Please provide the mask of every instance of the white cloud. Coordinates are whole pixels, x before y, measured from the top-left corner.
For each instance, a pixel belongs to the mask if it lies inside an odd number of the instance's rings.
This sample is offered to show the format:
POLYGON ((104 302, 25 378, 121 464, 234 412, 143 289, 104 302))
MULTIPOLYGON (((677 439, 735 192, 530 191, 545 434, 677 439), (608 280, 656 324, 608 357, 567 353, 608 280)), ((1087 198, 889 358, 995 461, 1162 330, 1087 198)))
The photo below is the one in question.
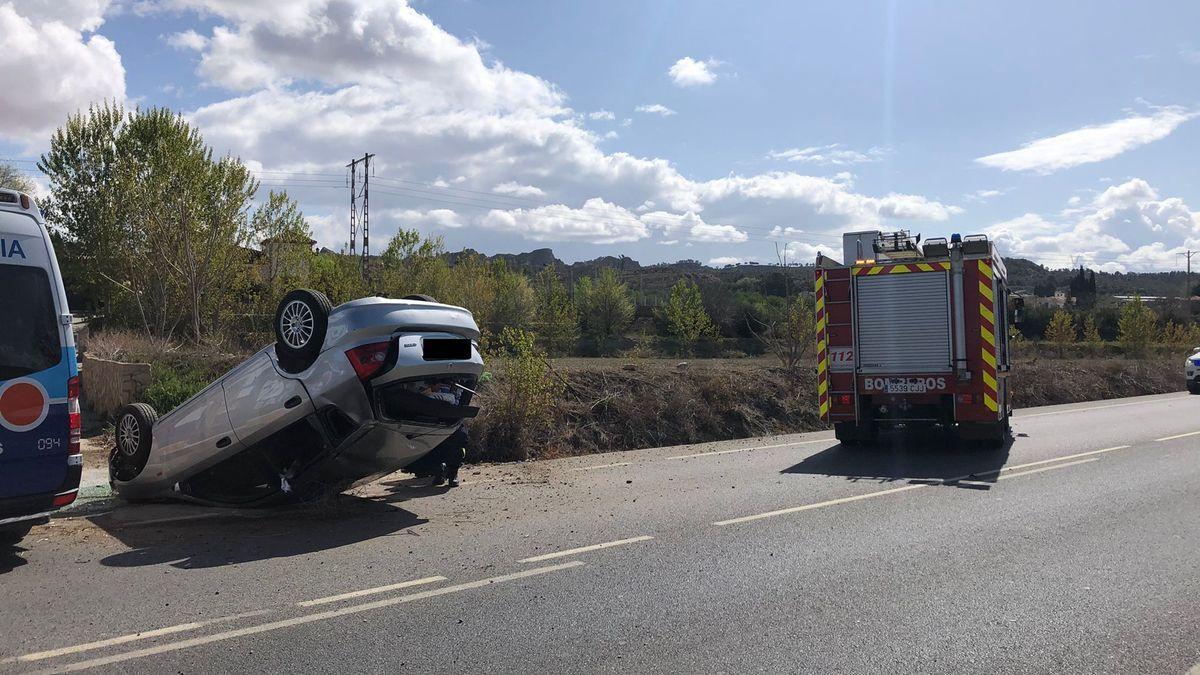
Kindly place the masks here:
POLYGON ((190 28, 186 31, 175 33, 167 37, 166 42, 174 48, 182 50, 203 51, 208 44, 208 39, 190 28))
POLYGON ((0 108, 0 135, 17 141, 34 151, 47 143, 49 134, 71 114, 106 99, 124 103, 125 93, 124 69, 114 44, 104 36, 89 34, 103 23, 103 15, 108 6, 107 0, 26 0, 22 2, 0 4, 0 90, 6 91, 4 103, 0 108))
POLYGON ((718 60, 710 59, 700 61, 687 56, 678 60, 667 70, 675 85, 682 87, 707 86, 712 84, 718 77, 713 70, 721 64, 718 60))
POLYGON ((1075 207, 1064 211, 1058 221, 1031 213, 993 225, 986 230, 1006 256, 1029 258, 1053 268, 1061 268, 1080 264, 1110 271, 1164 271, 1176 268, 1176 254, 1188 248, 1200 248, 1200 213, 1194 212, 1179 198, 1162 198, 1145 180, 1134 178, 1122 184, 1112 186, 1085 204, 1074 196, 1067 202, 1075 207))
POLYGON ((1188 48, 1184 48, 1179 51, 1179 56, 1187 62, 1200 65, 1200 49, 1188 48))
POLYGON ((661 104, 654 103, 656 104, 648 104, 640 105, 635 108, 635 111, 649 114, 653 114, 665 117, 671 116, 677 114, 676 111, 661 104))
POLYGON ((604 134, 603 138, 606 140, 612 140, 617 138, 620 136, 616 131, 610 130, 604 134))
MULTIPOLYGON (((397 208, 419 211, 426 221, 445 228, 454 226, 427 214, 451 209, 462 226, 480 227, 536 241, 566 241, 614 244, 646 239, 733 244, 748 241, 748 232, 767 223, 786 222, 818 231, 877 226, 894 219, 946 220, 962 210, 921 196, 895 193, 875 197, 854 192, 851 176, 821 178, 786 172, 696 180, 684 176, 668 159, 603 151, 604 137, 583 126, 589 116, 566 108, 565 97, 552 83, 485 61, 476 43, 459 40, 411 9, 394 1, 299 0, 268 7, 216 0, 175 0, 170 8, 197 9, 212 19, 211 37, 200 51, 200 73, 209 85, 250 89, 201 107, 188 115, 218 152, 231 152, 257 167, 281 171, 343 173, 349 148, 369 148, 376 153, 372 183, 373 230, 385 237, 389 228, 405 224, 397 208), (513 209, 512 196, 542 199, 554 205, 513 209), (340 44, 379 38, 378 46, 354 45, 339 53, 340 44), (235 59, 228 72, 212 64, 235 59)), ((344 212, 344 193, 299 184, 288 187, 311 215, 344 212)), ((331 228, 327 245, 337 245, 346 234, 331 228)), ((641 107, 652 114, 674 113, 659 105, 641 107)))
POLYGON ((512 181, 498 184, 492 188, 492 191, 498 194, 509 195, 519 197, 541 197, 545 196, 545 192, 536 186, 520 184, 512 181))
POLYGON ((773 151, 768 154, 768 158, 786 160, 786 161, 839 166, 881 161, 887 154, 887 150, 877 147, 873 147, 864 152, 846 149, 841 149, 840 144, 799 148, 792 148, 781 151, 773 151))
POLYGON ((582 209, 575 209, 559 204, 532 209, 502 210, 491 210, 480 222, 485 227, 521 235, 528 239, 536 241, 580 241, 603 244, 633 242, 649 237, 649 228, 628 210, 599 198, 593 198, 586 201, 582 209))
POLYGON ((986 202, 996 197, 1006 194, 1006 190, 994 189, 981 189, 964 195, 963 200, 967 202, 986 202))
POLYGON ((1181 124, 1195 117, 1198 113, 1176 106, 1168 106, 1143 115, 1135 115, 1110 123, 1088 126, 1054 136, 1038 139, 1025 144, 1020 149, 989 155, 975 159, 978 163, 1007 171, 1026 171, 1044 175, 1063 169, 1106 160, 1133 149, 1168 136, 1181 124))
POLYGON ((630 118, 626 118, 622 120, 621 125, 623 127, 630 127, 634 121, 630 118))
POLYGON ((708 265, 715 267, 722 267, 728 265, 735 265, 744 262, 748 262, 745 259, 733 256, 722 256, 709 259, 708 265))
POLYGON ((609 110, 601 109, 601 110, 590 112, 587 116, 593 120, 600 120, 611 121, 615 120, 615 113, 609 110))

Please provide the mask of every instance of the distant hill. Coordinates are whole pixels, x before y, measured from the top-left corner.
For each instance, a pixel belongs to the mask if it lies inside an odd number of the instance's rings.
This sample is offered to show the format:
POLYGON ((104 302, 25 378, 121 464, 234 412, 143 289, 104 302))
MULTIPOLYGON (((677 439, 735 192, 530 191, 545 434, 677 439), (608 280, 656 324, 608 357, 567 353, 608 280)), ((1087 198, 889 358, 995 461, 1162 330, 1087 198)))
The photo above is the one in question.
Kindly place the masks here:
MULTIPOLYGON (((813 265, 744 264, 735 266, 711 267, 695 260, 643 265, 628 256, 607 256, 568 264, 557 258, 551 248, 540 248, 528 252, 482 255, 470 249, 446 255, 452 265, 461 255, 474 254, 489 260, 504 260, 509 267, 533 275, 552 264, 568 282, 587 276, 595 276, 603 266, 615 269, 626 283, 645 301, 664 296, 668 289, 680 278, 691 278, 702 286, 725 285, 732 293, 739 289, 759 291, 767 295, 785 295, 790 291, 812 291, 813 265)), ((1096 271, 1097 293, 1102 296, 1140 294, 1146 296, 1183 296, 1188 285, 1184 272, 1114 273, 1096 271)), ((1077 269, 1052 270, 1024 258, 1005 258, 1011 287, 1031 293, 1039 286, 1044 293, 1047 289, 1066 289, 1077 269)), ((1200 273, 1193 279, 1200 282, 1200 273)))

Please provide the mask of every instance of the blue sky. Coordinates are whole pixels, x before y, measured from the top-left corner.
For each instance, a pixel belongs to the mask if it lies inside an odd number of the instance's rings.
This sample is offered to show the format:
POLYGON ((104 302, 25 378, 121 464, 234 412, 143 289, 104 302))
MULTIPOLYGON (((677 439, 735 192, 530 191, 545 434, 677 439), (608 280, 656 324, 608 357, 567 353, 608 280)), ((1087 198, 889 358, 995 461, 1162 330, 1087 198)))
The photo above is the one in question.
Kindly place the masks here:
POLYGON ((31 93, 32 104, 0 110, 0 151, 9 158, 33 159, 68 112, 102 98, 173 107, 188 116, 218 150, 233 152, 261 171, 265 188, 286 189, 300 200, 322 244, 336 248, 346 237, 348 189, 341 187, 346 160, 367 150, 378 154, 371 210, 375 246, 401 226, 445 237, 448 247, 498 252, 549 246, 569 261, 621 253, 646 262, 693 258, 708 262, 774 259, 777 243, 804 260, 848 229, 907 228, 931 236, 986 231, 1008 251, 1058 267, 1080 262, 1112 269, 1176 269, 1183 249, 1200 247, 1197 151, 1200 147, 1200 6, 1195 3, 1043 2, 968 3, 930 2, 748 3, 738 9, 719 2, 429 2, 308 0, 244 3, 233 0, 65 0, 0 2, 0 74, 31 93))

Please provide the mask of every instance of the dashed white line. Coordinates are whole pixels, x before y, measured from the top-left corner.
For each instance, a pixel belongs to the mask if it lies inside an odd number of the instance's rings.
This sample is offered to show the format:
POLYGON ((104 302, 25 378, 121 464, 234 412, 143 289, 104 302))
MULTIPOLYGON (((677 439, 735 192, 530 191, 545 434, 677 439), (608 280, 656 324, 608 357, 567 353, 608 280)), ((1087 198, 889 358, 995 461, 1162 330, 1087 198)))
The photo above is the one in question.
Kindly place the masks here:
POLYGON ((310 607, 370 595, 422 585, 448 580, 443 576, 432 576, 429 577, 345 593, 296 603, 300 607, 310 607))
POLYGON ((618 546, 646 541, 653 539, 650 535, 629 538, 555 552, 531 557, 520 560, 521 563, 539 562, 552 559, 618 546))
POLYGON ((1107 409, 1140 405, 1146 405, 1182 399, 1187 397, 1183 396, 1173 396, 1147 401, 1138 401, 1123 403, 1087 407, 1027 414, 1016 414, 1013 419, 1020 420, 1034 418, 1038 417, 1073 413, 1107 409))
POLYGON ((934 484, 913 484, 890 489, 799 506, 786 508, 758 514, 714 522, 713 525, 722 526, 743 523, 777 516, 805 511, 882 496, 902 492, 930 487, 934 484))
POLYGON ((1001 478, 1014 477, 1095 460, 1088 459, 1072 462, 1070 460, 1131 448, 1131 446, 1123 445, 1066 456, 1033 462, 947 479, 932 483, 919 483, 815 503, 786 508, 768 512, 713 522, 718 526, 737 524, 783 515, 822 508, 939 485, 955 483, 974 484, 983 482, 970 480, 1029 467, 1053 463, 1054 465, 1028 471, 1005 475, 1001 478))
POLYGON ((272 611, 264 609, 217 618, 175 625, 67 647, 37 652, 21 655, 9 661, 30 662, 109 647, 141 640, 154 638, 192 630, 215 624, 264 615, 272 611))
POLYGON ((1163 442, 1188 437, 1200 435, 1200 431, 1191 432, 1154 439, 1158 442, 1163 442))
POLYGON ((414 601, 563 570, 584 565, 583 561, 572 561, 566 563, 530 569, 510 574, 488 578, 350 606, 198 637, 180 641, 73 663, 43 671, 47 673, 64 673, 100 667, 131 660, 242 637, 340 617, 414 601))
MULTIPOLYGON (((1092 462, 1099 461, 1100 457, 1092 457, 1074 461, 1037 468, 999 476, 997 480, 1002 480, 1064 468, 1071 466, 1092 462)), ((987 485, 988 483, 984 481, 963 480, 957 481, 959 484, 972 485, 987 485)))

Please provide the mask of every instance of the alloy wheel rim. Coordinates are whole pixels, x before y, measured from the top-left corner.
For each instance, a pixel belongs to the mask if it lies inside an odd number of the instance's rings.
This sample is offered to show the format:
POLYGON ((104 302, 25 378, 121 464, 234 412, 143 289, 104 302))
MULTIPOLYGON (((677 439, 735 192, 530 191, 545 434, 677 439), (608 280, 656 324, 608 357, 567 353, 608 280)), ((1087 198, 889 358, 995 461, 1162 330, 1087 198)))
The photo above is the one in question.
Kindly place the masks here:
POLYGON ((131 456, 136 454, 140 439, 140 432, 137 421, 132 415, 127 414, 121 419, 118 429, 118 445, 124 455, 131 456))
POLYGON ((296 349, 302 348, 307 345, 313 334, 315 319, 313 313, 306 303, 300 300, 293 300, 286 305, 281 315, 280 322, 280 330, 283 341, 290 347, 296 349))

